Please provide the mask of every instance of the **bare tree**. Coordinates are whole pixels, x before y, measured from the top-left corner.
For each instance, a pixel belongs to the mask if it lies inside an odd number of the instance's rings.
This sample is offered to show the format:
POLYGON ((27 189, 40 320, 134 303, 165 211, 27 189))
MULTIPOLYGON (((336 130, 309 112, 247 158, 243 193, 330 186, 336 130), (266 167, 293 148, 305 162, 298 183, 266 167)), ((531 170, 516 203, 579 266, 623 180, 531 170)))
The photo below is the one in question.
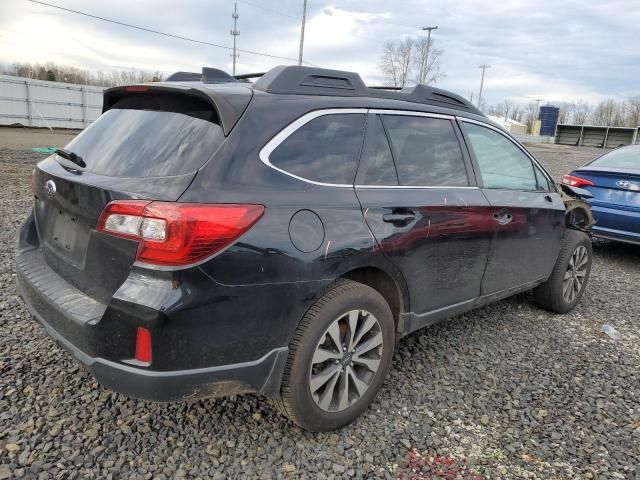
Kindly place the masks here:
POLYGON ((575 103, 575 107, 573 111, 573 123, 577 125, 585 125, 589 119, 591 114, 592 108, 591 104, 585 100, 581 99, 575 103))
POLYGON ((572 103, 568 102, 560 102, 558 106, 559 110, 558 119, 558 124, 564 124, 568 123, 569 119, 569 115, 571 114, 573 107, 572 103))
POLYGON ((143 82, 162 81, 163 75, 158 71, 154 72, 150 72, 134 69, 130 71, 114 71, 108 72, 98 71, 94 73, 88 70, 70 66, 58 65, 52 62, 47 62, 43 64, 17 63, 10 66, 6 66, 0 65, 0 74, 24 77, 42 80, 55 81, 78 84, 104 86, 115 86, 127 83, 143 82))
POLYGON ((415 43, 411 37, 407 37, 404 41, 400 42, 397 49, 400 68, 399 75, 400 86, 403 87, 406 85, 411 69, 415 43))
POLYGON ((595 109, 593 113, 593 123, 597 125, 615 126, 616 122, 618 119, 618 112, 619 108, 618 103, 611 99, 607 99, 607 100, 600 102, 595 109))
POLYGON ((511 111, 514 105, 512 101, 506 98, 503 102, 502 106, 505 119, 509 118, 509 114, 511 111))
POLYGON ((537 103, 531 102, 526 105, 525 110, 525 116, 527 128, 528 133, 533 134, 533 126, 536 119, 535 117, 537 110, 537 103))
POLYGON ((384 45, 379 67, 380 71, 386 76, 385 80, 393 86, 397 88, 400 84, 399 79, 400 73, 399 75, 400 68, 398 64, 398 57, 396 45, 390 41, 384 45))
POLYGON ((627 126, 632 127, 636 127, 640 126, 640 95, 628 98, 626 105, 627 111, 627 126))
POLYGON ((441 65, 440 60, 444 52, 443 50, 434 47, 434 40, 429 41, 424 37, 420 37, 415 43, 415 52, 414 65, 416 69, 416 83, 428 85, 433 83, 437 83, 437 81, 446 77, 441 71, 441 65))

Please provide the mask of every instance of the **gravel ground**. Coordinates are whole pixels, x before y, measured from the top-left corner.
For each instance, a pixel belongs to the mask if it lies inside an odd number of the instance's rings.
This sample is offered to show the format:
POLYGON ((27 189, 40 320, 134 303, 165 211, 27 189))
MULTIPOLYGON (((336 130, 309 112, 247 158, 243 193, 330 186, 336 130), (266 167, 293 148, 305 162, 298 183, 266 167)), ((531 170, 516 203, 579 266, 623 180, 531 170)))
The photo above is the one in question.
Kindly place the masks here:
MULTIPOLYGON (((420 452, 429 466, 454 461, 483 478, 571 479, 576 478, 640 478, 640 298, 640 248, 597 241, 591 281, 584 298, 573 313, 559 317, 537 308, 527 294, 500 302, 411 335, 399 342, 389 378, 370 410, 349 427, 335 433, 315 434, 303 432, 274 411, 266 400, 251 396, 172 404, 158 404, 133 400, 101 388, 68 354, 55 345, 31 319, 15 292, 12 248, 15 232, 30 207, 29 171, 39 157, 24 151, 0 149, 1 206, 0 231, 0 478, 274 478, 386 478, 407 477, 405 467, 410 450, 420 452), (622 336, 615 342, 600 332, 604 322, 614 324, 622 336)), ((540 145, 531 149, 557 177, 600 151, 540 145)))

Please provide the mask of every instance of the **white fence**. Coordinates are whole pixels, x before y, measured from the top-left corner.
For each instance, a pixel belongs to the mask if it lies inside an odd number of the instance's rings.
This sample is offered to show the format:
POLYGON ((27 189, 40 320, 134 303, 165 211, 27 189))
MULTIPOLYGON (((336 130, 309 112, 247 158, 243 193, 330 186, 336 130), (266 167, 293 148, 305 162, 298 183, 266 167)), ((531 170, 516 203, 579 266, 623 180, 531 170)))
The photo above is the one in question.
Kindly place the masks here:
POLYGON ((39 127, 83 129, 101 114, 102 108, 102 97, 103 87, 89 86, 37 80, 19 77, 0 75, 0 125, 16 125, 39 127))

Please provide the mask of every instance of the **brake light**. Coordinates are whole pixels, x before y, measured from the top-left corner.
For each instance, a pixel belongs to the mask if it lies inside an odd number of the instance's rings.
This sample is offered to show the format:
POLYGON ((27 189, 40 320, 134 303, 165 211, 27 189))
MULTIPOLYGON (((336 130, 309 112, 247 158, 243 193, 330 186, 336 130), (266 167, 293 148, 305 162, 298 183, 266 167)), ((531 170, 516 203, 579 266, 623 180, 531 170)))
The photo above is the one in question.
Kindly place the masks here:
POLYGON ((175 203, 171 202, 156 202, 136 200, 116 200, 106 206, 98 221, 97 230, 110 235, 139 240, 136 260, 151 264, 167 266, 181 266, 191 264, 203 259, 219 251, 233 242, 255 224, 265 211, 263 205, 175 203))
POLYGON ((576 176, 568 175, 564 175, 562 179, 562 183, 569 186, 576 187, 589 186, 593 185, 593 182, 576 176))
POLYGON ((130 92, 148 92, 149 88, 150 87, 144 86, 127 86, 126 88, 125 86, 125 91, 130 92))
POLYGON ((137 330, 136 342, 135 359, 136 360, 143 363, 150 364, 152 359, 151 338, 151 334, 149 330, 142 327, 138 327, 137 330))

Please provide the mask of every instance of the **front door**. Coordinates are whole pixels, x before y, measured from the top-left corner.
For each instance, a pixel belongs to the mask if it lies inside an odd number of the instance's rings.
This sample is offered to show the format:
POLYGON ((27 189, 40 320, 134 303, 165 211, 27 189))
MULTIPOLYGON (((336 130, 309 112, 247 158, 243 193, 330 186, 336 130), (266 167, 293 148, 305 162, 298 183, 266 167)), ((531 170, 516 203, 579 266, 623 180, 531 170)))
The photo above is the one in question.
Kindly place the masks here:
POLYGON ((377 242, 377 248, 397 266, 405 277, 409 289, 412 313, 416 319, 415 327, 429 323, 430 314, 456 304, 467 302, 480 295, 481 281, 490 248, 493 230, 489 203, 475 183, 470 167, 470 162, 461 145, 462 138, 452 118, 435 115, 386 112, 382 114, 372 112, 368 118, 365 146, 356 179, 356 191, 366 220, 377 242))
POLYGON ((553 269, 560 250, 565 227, 564 213, 566 209, 561 198, 544 172, 518 145, 497 129, 463 120, 461 124, 482 182, 482 191, 492 206, 492 218, 495 228, 495 236, 490 257, 482 284, 482 294, 488 294, 508 289, 547 278, 553 269))

